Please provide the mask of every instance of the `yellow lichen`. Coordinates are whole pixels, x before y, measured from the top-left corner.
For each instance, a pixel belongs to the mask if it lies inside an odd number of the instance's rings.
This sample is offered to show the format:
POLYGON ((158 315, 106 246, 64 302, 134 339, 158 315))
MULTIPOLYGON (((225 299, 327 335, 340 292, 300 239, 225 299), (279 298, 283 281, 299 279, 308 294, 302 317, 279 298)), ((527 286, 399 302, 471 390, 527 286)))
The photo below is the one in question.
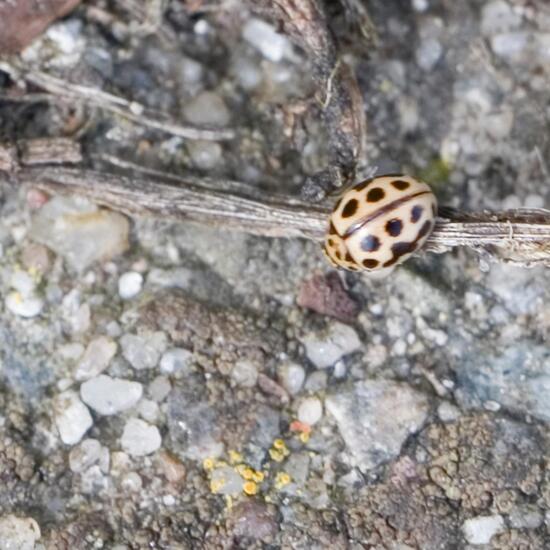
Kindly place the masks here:
POLYGON ((253 469, 249 467, 245 467, 241 474, 242 477, 246 480, 252 480, 254 476, 254 471, 253 469))
POLYGON ((302 432, 299 434, 299 438, 302 443, 306 443, 309 441, 310 437, 310 432, 302 432))
POLYGON ((286 456, 280 451, 273 448, 269 450, 270 458, 276 462, 282 462, 286 456))
POLYGON ((257 494, 257 490, 258 490, 257 484, 253 481, 248 481, 243 484, 243 489, 244 493, 251 496, 257 494))
POLYGON ((203 468, 208 471, 212 470, 214 468, 215 464, 214 459, 210 458, 205 458, 203 461, 203 468))
POLYGON ((229 454, 229 460, 231 464, 234 464, 241 463, 243 459, 242 454, 237 451, 234 450, 230 450, 228 454, 229 454))
POLYGON ((226 479, 218 478, 220 479, 215 479, 210 482, 210 488, 212 493, 217 493, 223 488, 226 483, 226 479))
POLYGON ((265 476, 263 472, 259 471, 254 471, 253 474, 253 478, 252 478, 256 483, 260 483, 264 480, 265 476))
POLYGON ((279 472, 276 477, 275 484, 276 489, 280 489, 285 486, 291 482, 291 477, 288 473, 284 472, 279 472))

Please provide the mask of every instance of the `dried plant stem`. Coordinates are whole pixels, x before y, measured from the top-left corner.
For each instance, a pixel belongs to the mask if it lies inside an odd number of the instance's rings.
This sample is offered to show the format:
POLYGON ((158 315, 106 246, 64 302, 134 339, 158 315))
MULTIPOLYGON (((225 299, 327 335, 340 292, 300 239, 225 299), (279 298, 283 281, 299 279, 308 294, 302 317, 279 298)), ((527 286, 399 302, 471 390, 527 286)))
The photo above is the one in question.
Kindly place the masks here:
MULTIPOLYGON (((227 227, 257 235, 276 237, 298 237, 321 241, 324 236, 330 208, 326 206, 316 206, 284 197, 265 197, 261 200, 237 195, 230 190, 242 188, 243 184, 226 181, 218 182, 218 188, 227 191, 213 191, 210 180, 208 187, 199 186, 197 178, 178 177, 178 186, 154 175, 131 177, 104 172, 50 167, 32 168, 22 167, 10 180, 31 185, 50 193, 73 193, 85 196, 97 203, 131 215, 150 215, 162 218, 168 217, 227 227)), ((512 262, 521 266, 550 265, 550 210, 520 210, 500 212, 482 212, 473 214, 445 211, 445 218, 439 218, 425 250, 440 253, 460 245, 474 249, 490 259, 512 262)))
MULTIPOLYGON (((221 141, 234 139, 236 135, 235 129, 202 128, 174 123, 161 113, 152 112, 139 103, 130 101, 122 97, 83 85, 78 85, 50 75, 42 71, 25 67, 16 63, 1 62, 0 68, 15 78, 20 78, 37 87, 48 92, 48 95, 41 94, 36 97, 41 101, 45 99, 52 103, 72 103, 77 102, 89 106, 101 109, 122 117, 139 125, 180 137, 195 140, 221 141)), ((32 94, 29 99, 33 98, 32 94)))

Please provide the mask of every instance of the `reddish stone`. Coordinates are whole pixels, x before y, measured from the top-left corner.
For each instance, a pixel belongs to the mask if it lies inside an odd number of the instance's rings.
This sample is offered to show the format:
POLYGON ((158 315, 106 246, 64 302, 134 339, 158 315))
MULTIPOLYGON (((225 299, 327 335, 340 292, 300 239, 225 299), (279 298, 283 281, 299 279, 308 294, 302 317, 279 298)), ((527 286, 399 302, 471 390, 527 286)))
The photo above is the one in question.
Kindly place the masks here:
POLYGON ((299 306, 310 309, 319 313, 333 317, 343 322, 353 322, 359 311, 359 305, 346 291, 337 272, 331 272, 325 275, 321 274, 317 274, 303 282, 298 295, 297 302, 299 306))
POLYGON ((81 0, 18 0, 14 2, 0 2, 0 54, 12 54, 24 49, 31 41, 43 32, 46 27, 56 19, 65 15, 81 2, 81 0))

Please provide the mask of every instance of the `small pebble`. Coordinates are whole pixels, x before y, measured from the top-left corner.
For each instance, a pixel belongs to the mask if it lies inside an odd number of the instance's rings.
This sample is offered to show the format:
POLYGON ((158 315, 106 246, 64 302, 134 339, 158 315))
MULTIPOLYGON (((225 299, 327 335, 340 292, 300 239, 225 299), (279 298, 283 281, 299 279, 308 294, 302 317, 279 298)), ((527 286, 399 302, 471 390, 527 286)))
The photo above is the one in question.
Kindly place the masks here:
POLYGON ((304 383, 306 374, 304 368, 298 364, 294 363, 285 363, 278 368, 278 377, 281 384, 289 394, 296 395, 302 387, 304 383))
POLYGON ((189 369, 193 355, 190 351, 183 348, 169 348, 162 356, 160 362, 160 371, 166 374, 172 374, 189 370, 189 369))
POLYGON ((31 517, 19 517, 10 514, 0 517, 0 550, 34 550, 36 542, 42 537, 38 523, 31 517))
POLYGON ((119 295, 122 299, 127 300, 132 298, 138 295, 141 291, 143 283, 143 277, 141 274, 134 271, 130 271, 125 273, 120 276, 118 283, 118 291, 119 295))
POLYGON ((125 490, 129 492, 136 492, 142 490, 143 483, 141 478, 138 473, 134 472, 129 472, 122 476, 121 483, 121 487, 125 490))
POLYGON ((431 71, 435 66, 443 54, 443 49, 441 44, 436 38, 427 38, 421 42, 415 53, 416 60, 419 66, 426 71, 431 71))
POLYGON ((354 329, 349 326, 338 322, 330 324, 326 334, 319 335, 315 333, 311 333, 300 339, 304 345, 308 359, 319 369, 331 367, 337 361, 341 358, 357 350, 361 347, 361 343, 357 334, 354 329))
POLYGON ((117 350, 117 344, 108 337, 100 336, 89 343, 85 351, 76 368, 74 375, 75 379, 80 381, 88 379, 99 375, 108 367, 117 350))
POLYGON ((77 271, 84 271, 88 266, 97 261, 105 261, 126 251, 129 246, 129 221, 119 213, 101 209, 85 199, 74 197, 67 197, 55 196, 34 214, 29 235, 33 240, 46 246, 61 256, 77 271))
POLYGON ((322 403, 318 398, 314 397, 310 397, 303 400, 299 406, 297 416, 299 421, 312 426, 315 424, 321 419, 323 412, 322 403))
POLYGON ((57 354, 62 358, 69 361, 77 361, 83 354, 85 350, 84 346, 79 343, 69 343, 59 347, 57 350, 57 354))
POLYGON ((21 254, 21 262, 26 269, 33 269, 41 273, 45 273, 48 272, 51 266, 51 255, 48 249, 44 245, 36 243, 29 243, 24 248, 21 254))
POLYGON ((68 390, 58 395, 54 401, 53 407, 55 422, 59 432, 62 442, 68 445, 73 445, 79 442, 87 431, 94 424, 90 413, 88 409, 80 399, 77 393, 71 390, 68 390))
POLYGON ((98 440, 94 439, 85 439, 77 446, 73 448, 69 454, 69 463, 71 470, 76 473, 81 473, 89 468, 100 460, 102 453, 102 447, 98 440))
POLYGON ((5 303, 6 308, 12 313, 21 317, 28 318, 36 317, 42 312, 44 305, 44 300, 41 298, 32 294, 25 296, 19 292, 15 291, 10 293, 6 296, 5 303))
POLYGON ((210 126, 225 127, 230 121, 231 117, 230 112, 222 98, 216 93, 209 91, 203 91, 189 102, 184 108, 184 115, 189 122, 200 126, 210 126))
POLYGON ((10 287, 17 291, 23 296, 27 296, 31 295, 34 291, 36 286, 36 280, 26 271, 20 269, 16 269, 12 274, 10 281, 10 287))
POLYGON ((428 10, 429 6, 429 4, 428 0, 412 0, 412 6, 415 11, 419 13, 422 13, 428 10))
POLYGON ((266 58, 274 62, 280 62, 287 53, 291 53, 292 49, 290 43, 285 35, 278 33, 273 26, 260 19, 254 18, 250 18, 245 24, 242 31, 244 39, 256 49, 266 58))
POLYGON ((185 467, 179 459, 167 451, 163 451, 159 453, 158 461, 162 472, 168 481, 173 483, 177 483, 184 479, 186 472, 185 467))
POLYGON ((223 150, 220 144, 212 141, 193 140, 187 144, 187 148, 194 166, 202 170, 211 170, 219 166, 223 158, 223 150))
POLYGON ((328 374, 324 371, 317 371, 311 373, 307 378, 305 385, 305 389, 310 392, 318 392, 326 389, 328 382, 328 374))
POLYGON ((236 362, 231 371, 231 379, 237 384, 244 387, 253 387, 256 383, 258 379, 258 366, 254 362, 244 359, 236 362))
POLYGON ((170 381, 166 376, 160 376, 156 377, 149 385, 148 390, 149 394, 153 400, 157 402, 161 402, 167 397, 170 392, 172 388, 170 381))
POLYGON ((131 418, 126 422, 121 439, 122 448, 130 455, 135 456, 142 456, 150 454, 159 449, 161 445, 161 437, 158 429, 144 421, 137 418, 131 418))
POLYGON ((505 529, 504 521, 501 515, 494 515, 492 516, 480 516, 466 520, 462 527, 463 532, 466 539, 471 545, 482 545, 489 544, 493 536, 505 529))
POLYGON ((140 335, 126 334, 119 341, 121 346, 123 355, 128 362, 132 365, 132 367, 138 370, 150 368, 154 368, 158 363, 162 354, 165 350, 166 346, 166 337, 164 333, 160 332, 153 332, 140 335))
POLYGON ((460 417, 461 413, 459 409, 454 405, 444 400, 437 408, 437 413, 442 422, 452 422, 456 420, 460 417))
POLYGON ((143 393, 143 389, 141 384, 133 381, 115 378, 105 375, 101 375, 91 379, 82 384, 80 390, 81 397, 84 402, 98 413, 104 415, 113 415, 133 407, 141 398, 143 393))
POLYGON ((147 399, 141 399, 137 406, 137 411, 140 416, 145 420, 151 423, 156 423, 159 417, 160 409, 158 405, 155 401, 147 399))

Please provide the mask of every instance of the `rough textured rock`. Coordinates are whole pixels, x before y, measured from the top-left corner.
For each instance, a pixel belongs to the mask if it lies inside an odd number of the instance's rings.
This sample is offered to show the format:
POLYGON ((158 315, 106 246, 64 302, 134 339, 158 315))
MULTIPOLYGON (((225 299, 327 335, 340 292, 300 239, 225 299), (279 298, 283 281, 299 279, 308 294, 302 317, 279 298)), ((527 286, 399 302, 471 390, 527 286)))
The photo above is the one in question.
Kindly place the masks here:
POLYGON ((402 445, 408 436, 420 430, 427 416, 429 408, 428 399, 422 394, 401 383, 379 380, 357 382, 351 389, 329 395, 326 400, 327 411, 335 418, 339 430, 356 465, 365 472, 398 455, 402 445))

